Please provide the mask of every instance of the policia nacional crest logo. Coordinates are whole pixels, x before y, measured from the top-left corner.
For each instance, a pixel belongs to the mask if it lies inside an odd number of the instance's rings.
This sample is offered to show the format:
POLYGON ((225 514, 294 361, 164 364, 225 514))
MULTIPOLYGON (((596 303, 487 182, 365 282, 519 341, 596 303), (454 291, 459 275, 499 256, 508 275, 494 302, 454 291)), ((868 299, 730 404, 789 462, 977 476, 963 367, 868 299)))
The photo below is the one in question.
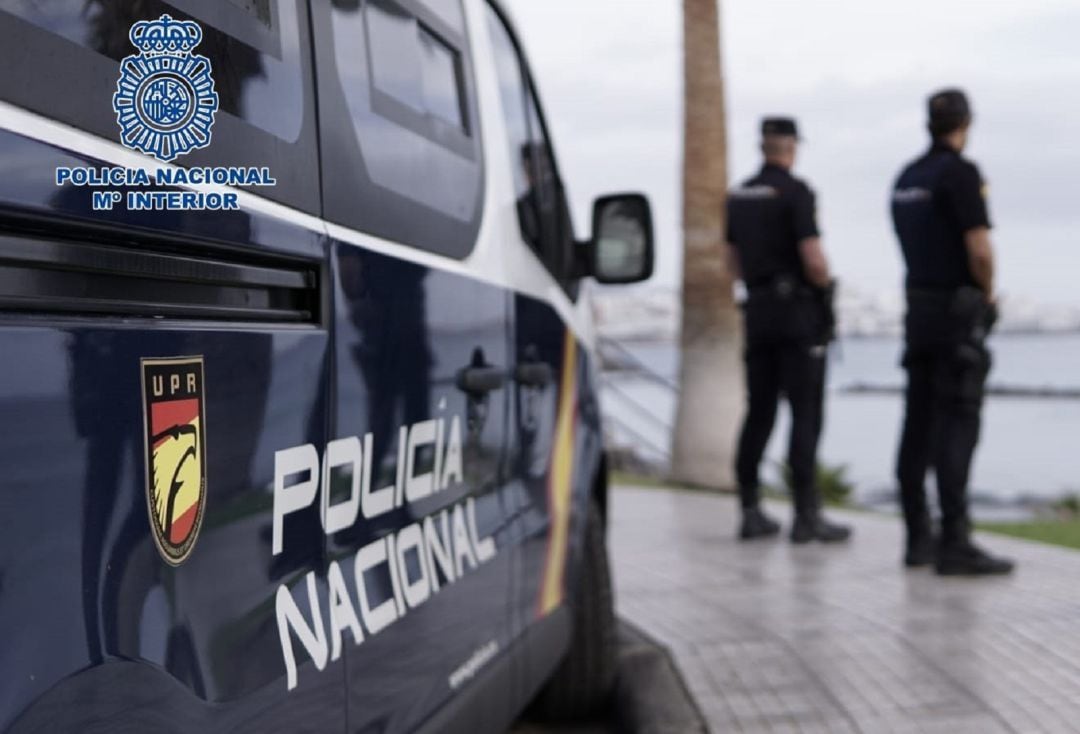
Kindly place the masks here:
POLYGON ((203 357, 199 356, 164 359, 141 359, 147 477, 147 498, 150 523, 158 550, 166 561, 173 565, 181 564, 191 553, 203 521, 206 499, 205 422, 203 357))
POLYGON ((177 21, 167 14, 154 21, 137 21, 130 29, 129 38, 140 53, 125 57, 120 64, 121 72, 112 104, 121 130, 121 142, 127 147, 144 152, 166 162, 210 144, 212 128, 219 101, 211 74, 212 68, 208 58, 191 52, 201 41, 204 33, 195 21, 177 21))

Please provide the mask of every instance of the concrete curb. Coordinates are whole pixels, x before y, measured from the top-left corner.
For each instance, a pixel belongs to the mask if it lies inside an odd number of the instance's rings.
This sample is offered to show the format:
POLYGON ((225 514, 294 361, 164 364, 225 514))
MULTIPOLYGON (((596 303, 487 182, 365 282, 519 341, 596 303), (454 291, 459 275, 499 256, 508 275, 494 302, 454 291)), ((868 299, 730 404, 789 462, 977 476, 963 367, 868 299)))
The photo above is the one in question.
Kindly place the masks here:
POLYGON ((668 649, 633 624, 620 618, 618 632, 618 673, 614 705, 614 723, 617 731, 638 734, 708 733, 709 729, 705 720, 668 649))
POLYGON ((709 729, 702 714, 667 649, 637 627, 619 618, 617 630, 617 678, 611 706, 606 716, 591 721, 544 724, 528 721, 520 722, 511 730, 511 734, 707 734, 709 729))

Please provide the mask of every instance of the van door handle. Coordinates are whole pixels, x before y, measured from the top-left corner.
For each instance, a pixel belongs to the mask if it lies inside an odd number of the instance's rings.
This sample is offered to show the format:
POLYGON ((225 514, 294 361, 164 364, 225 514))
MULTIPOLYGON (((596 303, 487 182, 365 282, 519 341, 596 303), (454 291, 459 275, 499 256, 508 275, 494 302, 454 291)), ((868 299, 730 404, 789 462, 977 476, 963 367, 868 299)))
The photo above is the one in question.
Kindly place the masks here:
POLYGON ((553 379, 553 369, 547 362, 526 362, 517 365, 515 369, 514 378, 519 385, 542 388, 550 384, 553 379))
POLYGON ((497 367, 486 365, 481 366, 473 366, 462 369, 458 372, 456 383, 458 388, 469 395, 483 395, 503 387, 506 381, 506 375, 505 371, 497 367))

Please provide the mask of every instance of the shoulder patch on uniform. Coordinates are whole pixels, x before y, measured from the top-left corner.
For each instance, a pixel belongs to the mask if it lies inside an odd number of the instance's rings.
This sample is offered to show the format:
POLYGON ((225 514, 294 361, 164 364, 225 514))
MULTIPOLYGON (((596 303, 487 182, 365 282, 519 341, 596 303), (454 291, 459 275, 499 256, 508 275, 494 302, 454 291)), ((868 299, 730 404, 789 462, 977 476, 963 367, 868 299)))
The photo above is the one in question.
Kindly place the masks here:
POLYGON ((778 196, 779 192, 776 188, 766 185, 751 185, 732 189, 729 193, 730 198, 745 199, 761 199, 774 198, 778 196))
POLYGON ((907 204, 925 201, 931 199, 931 191, 925 188, 919 187, 908 187, 904 188, 897 188, 893 191, 892 198, 893 203, 900 204, 907 204))

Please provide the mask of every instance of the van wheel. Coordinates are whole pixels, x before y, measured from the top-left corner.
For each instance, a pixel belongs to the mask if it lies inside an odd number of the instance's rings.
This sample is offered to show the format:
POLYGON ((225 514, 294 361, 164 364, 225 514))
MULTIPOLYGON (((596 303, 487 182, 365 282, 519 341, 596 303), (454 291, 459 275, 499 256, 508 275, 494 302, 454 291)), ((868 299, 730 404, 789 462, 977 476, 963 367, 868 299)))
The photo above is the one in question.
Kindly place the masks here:
POLYGON ((616 677, 616 631, 610 575, 603 523, 597 502, 591 501, 586 525, 580 586, 572 607, 574 627, 568 652, 540 693, 536 702, 536 712, 546 720, 578 719, 598 713, 609 703, 616 677))

